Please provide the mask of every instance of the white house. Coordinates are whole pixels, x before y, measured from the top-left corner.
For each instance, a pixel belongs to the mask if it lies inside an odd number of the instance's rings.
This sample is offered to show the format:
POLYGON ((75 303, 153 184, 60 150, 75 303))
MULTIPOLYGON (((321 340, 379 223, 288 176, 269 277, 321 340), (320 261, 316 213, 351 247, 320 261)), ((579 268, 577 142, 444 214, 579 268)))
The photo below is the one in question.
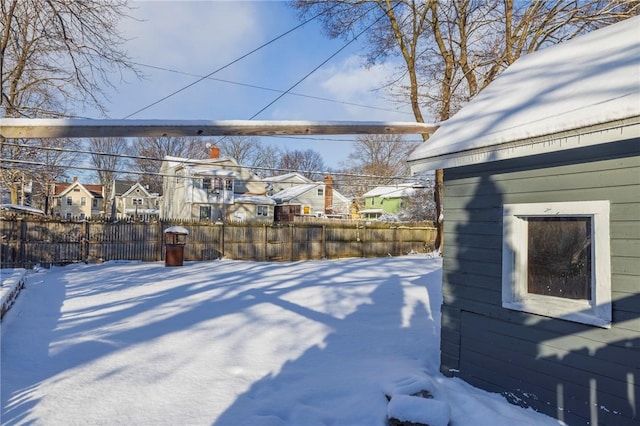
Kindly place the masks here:
POLYGON ((211 221, 246 220, 273 221, 273 207, 275 203, 266 193, 266 184, 248 169, 240 165, 233 158, 219 157, 219 150, 213 148, 209 159, 201 160, 165 156, 159 172, 163 175, 163 194, 160 205, 161 214, 164 218, 211 221))
POLYGON ((290 173, 283 175, 263 179, 273 191, 271 197, 276 203, 275 221, 284 221, 291 220, 292 216, 304 215, 321 216, 330 216, 334 215, 347 216, 350 204, 350 200, 333 188, 333 179, 331 175, 327 175, 322 182, 315 182, 297 173, 290 173))

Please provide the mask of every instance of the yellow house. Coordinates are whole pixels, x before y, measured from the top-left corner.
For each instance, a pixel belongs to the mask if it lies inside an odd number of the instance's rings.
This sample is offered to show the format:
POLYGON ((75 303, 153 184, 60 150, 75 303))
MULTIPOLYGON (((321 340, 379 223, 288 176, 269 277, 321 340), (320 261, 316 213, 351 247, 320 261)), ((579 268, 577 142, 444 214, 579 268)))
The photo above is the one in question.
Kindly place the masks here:
POLYGON ((103 212, 104 194, 103 186, 98 184, 81 184, 75 176, 72 183, 53 183, 52 207, 51 212, 53 216, 57 216, 65 218, 78 218, 82 219, 93 216, 99 215, 103 212))

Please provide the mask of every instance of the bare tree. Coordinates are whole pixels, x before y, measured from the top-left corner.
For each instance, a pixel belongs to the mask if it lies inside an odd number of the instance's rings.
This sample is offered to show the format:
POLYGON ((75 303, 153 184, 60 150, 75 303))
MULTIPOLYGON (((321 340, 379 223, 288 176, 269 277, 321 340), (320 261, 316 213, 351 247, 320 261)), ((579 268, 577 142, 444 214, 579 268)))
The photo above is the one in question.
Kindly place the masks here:
POLYGON ((259 176, 263 178, 269 176, 273 176, 281 173, 277 170, 284 152, 279 147, 271 145, 261 145, 258 150, 255 160, 251 165, 254 172, 259 176))
MULTIPOLYGON (((1 0, 0 5, 0 117, 52 117, 69 115, 69 105, 94 106, 104 113, 105 90, 112 85, 112 78, 123 78, 125 73, 130 72, 137 77, 138 73, 123 50, 123 46, 126 41, 119 33, 117 27, 119 21, 126 16, 128 11, 127 0, 46 0, 1 0)), ((38 145, 39 141, 8 141, 0 136, 0 157, 6 160, 0 168, 0 180, 10 189, 12 201, 17 199, 16 177, 22 173, 10 160, 23 160, 31 149, 26 145, 38 145)))
POLYGON ((55 114, 65 112, 65 107, 73 102, 90 105, 102 109, 106 87, 112 86, 111 79, 115 76, 122 78, 122 73, 129 71, 138 74, 129 58, 122 50, 126 41, 118 31, 117 24, 130 11, 126 0, 87 0, 83 1, 67 0, 46 1, 40 0, 2 0, 0 8, 0 50, 1 102, 3 117, 30 117, 55 114))
POLYGON ((79 159, 79 154, 70 151, 78 147, 78 142, 71 139, 44 139, 38 142, 37 148, 34 148, 35 153, 34 157, 37 161, 38 165, 30 169, 30 175, 33 182, 33 205, 42 209, 47 215, 51 210, 51 205, 52 187, 53 183, 67 177, 67 171, 71 165, 79 159))
POLYGON ((90 152, 89 156, 92 164, 95 168, 95 172, 100 183, 105 188, 105 209, 106 207, 106 201, 110 199, 112 187, 125 162, 123 155, 127 152, 128 147, 126 138, 91 138, 88 142, 90 152))
POLYGON ((322 157, 318 152, 311 149, 303 150, 286 150, 280 159, 278 167, 280 169, 294 170, 314 181, 322 179, 322 173, 317 173, 324 170, 325 166, 322 157))
MULTIPOLYGON (((399 57, 402 61, 399 71, 401 77, 393 83, 409 101, 417 122, 425 122, 423 107, 432 113, 435 120, 444 121, 493 80, 505 68, 523 55, 605 25, 636 15, 640 7, 637 0, 562 0, 527 2, 519 2, 512 0, 452 0, 448 1, 384 0, 293 0, 293 6, 304 16, 322 12, 323 26, 328 36, 348 38, 373 24, 372 30, 367 32, 366 61, 371 64, 389 57, 399 57), (373 3, 377 6, 376 13, 370 10, 373 3)), ((435 246, 440 250, 444 239, 443 230, 442 198, 444 191, 444 172, 438 169, 435 175, 434 198, 436 204, 438 233, 435 246)))
POLYGON ((348 157, 349 164, 351 165, 353 171, 360 174, 372 175, 370 182, 376 185, 384 185, 389 183, 396 182, 395 177, 402 176, 408 176, 410 173, 406 160, 409 155, 420 143, 405 141, 402 135, 361 135, 354 141, 352 150, 348 157))
POLYGON ((218 139, 216 145, 220 148, 222 155, 235 159, 239 164, 248 166, 253 165, 257 162, 260 154, 260 142, 259 138, 251 136, 229 136, 218 139))
POLYGON ((206 159, 209 155, 206 146, 206 141, 195 137, 169 137, 148 137, 135 140, 129 145, 128 154, 130 155, 134 170, 143 173, 139 181, 144 185, 148 185, 150 191, 160 193, 162 189, 162 177, 157 174, 162 163, 162 159, 166 156, 170 156, 195 159, 206 159))

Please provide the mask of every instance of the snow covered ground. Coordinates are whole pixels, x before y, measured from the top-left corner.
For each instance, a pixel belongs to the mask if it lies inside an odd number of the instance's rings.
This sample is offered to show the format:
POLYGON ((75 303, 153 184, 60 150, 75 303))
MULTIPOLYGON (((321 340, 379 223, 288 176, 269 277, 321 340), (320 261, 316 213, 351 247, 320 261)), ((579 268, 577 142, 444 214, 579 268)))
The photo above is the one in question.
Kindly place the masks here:
POLYGON ((558 425, 555 419, 508 404, 503 397, 476 389, 458 379, 445 378, 438 371, 439 351, 441 259, 416 255, 399 257, 275 263, 231 261, 187 262, 184 267, 166 268, 163 263, 112 262, 101 265, 74 265, 29 273, 25 288, 2 322, 1 349, 1 424, 6 425, 305 425, 386 425, 387 410, 402 418, 431 418, 435 425, 450 416, 450 425, 558 425), (430 401, 405 396, 426 388, 435 396, 430 401), (389 406, 385 394, 397 396, 389 406))

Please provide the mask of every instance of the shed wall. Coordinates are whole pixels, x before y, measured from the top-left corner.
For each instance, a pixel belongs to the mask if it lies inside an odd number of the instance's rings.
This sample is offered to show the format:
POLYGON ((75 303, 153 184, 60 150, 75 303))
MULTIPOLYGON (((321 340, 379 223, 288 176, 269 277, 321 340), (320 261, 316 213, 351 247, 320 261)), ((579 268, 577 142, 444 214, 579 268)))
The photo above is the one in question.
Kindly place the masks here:
POLYGON ((477 386, 506 395, 514 403, 531 407, 572 424, 639 424, 640 415, 640 140, 635 139, 587 148, 445 170, 445 229, 441 353, 441 370, 444 374, 458 376, 477 386), (613 326, 607 329, 505 309, 501 305, 502 205, 508 203, 583 201, 610 199, 613 326))

